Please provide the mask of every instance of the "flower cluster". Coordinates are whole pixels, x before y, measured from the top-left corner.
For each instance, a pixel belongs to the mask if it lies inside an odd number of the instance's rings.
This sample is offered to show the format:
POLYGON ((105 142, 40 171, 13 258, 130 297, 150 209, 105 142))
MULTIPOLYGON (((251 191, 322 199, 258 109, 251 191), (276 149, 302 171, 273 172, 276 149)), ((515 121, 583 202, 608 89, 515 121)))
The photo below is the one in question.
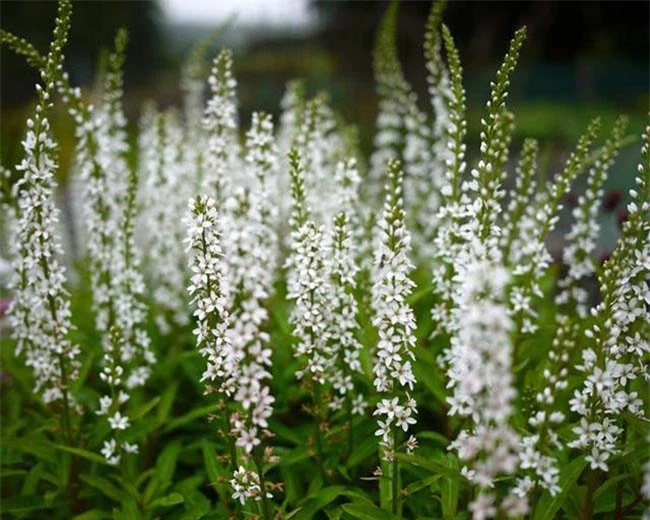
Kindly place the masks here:
MULTIPOLYGON (((208 364, 201 380, 208 382, 207 392, 213 391, 212 383, 216 384, 216 390, 231 403, 226 409, 231 411, 229 436, 235 437, 235 445, 242 448, 245 460, 261 442, 261 431, 267 429, 274 399, 265 380, 270 376, 269 371, 271 350, 267 347, 268 335, 260 329, 267 313, 258 300, 264 294, 245 286, 241 270, 237 273, 224 257, 220 238, 221 226, 214 199, 204 195, 190 200, 188 214, 185 220, 188 230, 187 246, 193 253, 189 291, 194 305, 198 326, 194 331, 200 351, 208 364)), ((249 495, 241 494, 245 483, 250 484, 250 479, 236 472, 232 484, 236 494, 243 502, 249 495)), ((244 468, 247 476, 254 474, 244 468)), ((255 284, 260 280, 253 278, 255 284)))
MULTIPOLYGON (((624 117, 616 122, 611 139, 606 143, 601 155, 589 172, 587 193, 580 197, 578 205, 573 212, 576 221, 567 236, 569 242, 564 251, 564 259, 568 267, 567 276, 559 281, 561 291, 557 298, 558 303, 564 306, 564 311, 558 315, 558 328, 549 353, 549 365, 543 372, 545 387, 536 393, 534 406, 528 421, 533 433, 522 440, 521 469, 533 472, 519 481, 519 489, 531 488, 538 484, 555 496, 560 490, 558 460, 550 453, 563 448, 556 431, 566 419, 565 413, 558 409, 557 400, 568 387, 568 377, 572 355, 577 349, 580 325, 574 316, 584 318, 586 314, 586 290, 579 285, 583 278, 593 273, 593 255, 598 229, 597 219, 598 202, 602 195, 602 187, 607 171, 620 145, 626 122, 624 117)), ((515 206, 513 218, 519 218, 524 200, 523 196, 515 206)), ((526 150, 524 150, 521 167, 523 172, 532 168, 526 158, 526 150)), ((532 184, 527 173, 524 184, 532 184)), ((521 192, 529 191, 523 184, 521 192)))
MULTIPOLYGON (((234 473, 230 483, 234 491, 232 495, 233 499, 239 500, 242 505, 250 498, 256 501, 261 501, 263 497, 261 488, 259 475, 255 472, 240 466, 234 473)), ((272 494, 268 492, 266 494, 266 498, 272 498, 272 494)))
POLYGON ((454 294, 454 265, 456 260, 462 253, 464 242, 461 236, 460 222, 466 217, 467 209, 466 200, 461 201, 460 192, 461 181, 467 165, 465 158, 466 146, 464 142, 466 132, 465 109, 465 94, 462 84, 462 69, 458 53, 449 30, 443 24, 442 34, 449 62, 450 78, 450 90, 445 98, 449 113, 450 124, 446 131, 446 147, 452 156, 445 159, 445 178, 440 191, 444 201, 435 218, 438 224, 434 240, 432 279, 439 301, 434 303, 431 313, 439 333, 450 333, 454 328, 452 315, 454 294))
POLYGON ((519 467, 525 475, 518 480, 517 489, 520 494, 528 493, 538 485, 555 495, 560 491, 559 480, 559 461, 553 452, 562 450, 563 445, 557 432, 566 419, 566 415, 559 409, 558 399, 568 387, 568 377, 571 357, 577 346, 578 327, 576 323, 565 317, 560 317, 560 322, 548 356, 548 366, 542 373, 545 386, 535 394, 535 403, 529 415, 528 424, 532 433, 523 437, 521 441, 520 460, 519 467))
POLYGON ((194 183, 186 172, 193 172, 182 151, 185 143, 181 125, 174 113, 161 114, 145 111, 142 118, 140 152, 143 159, 141 167, 142 188, 139 192, 141 200, 141 210, 138 220, 137 235, 143 251, 147 251, 144 267, 147 274, 149 284, 153 289, 153 300, 160 309, 156 314, 156 321, 161 331, 168 334, 173 325, 182 326, 188 323, 184 290, 179 290, 186 285, 186 259, 181 249, 175 245, 183 240, 182 216, 194 183))
POLYGON ((438 217, 439 225, 435 243, 439 249, 434 267, 434 288, 440 295, 440 301, 431 314, 439 323, 438 333, 450 334, 450 348, 444 352, 441 361, 447 367, 448 387, 454 392, 448 399, 450 415, 465 418, 464 427, 450 446, 465 464, 461 472, 471 482, 481 488, 481 492, 469 506, 474 518, 490 518, 502 513, 512 516, 527 513, 528 507, 527 494, 515 488, 503 493, 494 487, 498 478, 515 473, 519 463, 520 438, 511 425, 516 392, 512 374, 513 348, 511 337, 514 325, 506 302, 511 276, 504 264, 500 249, 504 170, 512 129, 512 118, 506 107, 507 89, 525 34, 524 28, 516 32, 492 88, 485 118, 481 120, 480 160, 465 179, 464 109, 465 97, 461 82, 461 69, 456 48, 448 30, 443 25, 443 37, 450 63, 450 93, 447 104, 452 124, 448 130, 448 148, 455 156, 446 160, 445 184, 441 191, 444 198, 438 217))
POLYGON ((108 460, 115 464, 120 461, 121 448, 128 453, 138 451, 136 447, 119 440, 119 432, 130 426, 123 407, 128 398, 128 392, 144 385, 149 378, 156 358, 151 348, 151 341, 144 327, 148 310, 144 301, 145 285, 140 266, 140 253, 135 241, 136 197, 138 189, 138 172, 129 167, 127 157, 129 151, 122 102, 123 67, 127 38, 126 31, 119 30, 116 37, 114 51, 109 58, 109 68, 104 81, 101 104, 95 115, 93 148, 80 150, 79 160, 90 181, 85 194, 86 212, 88 216, 88 252, 91 268, 91 277, 97 329, 102 334, 103 366, 100 377, 109 387, 108 393, 102 398, 97 414, 108 418, 114 437, 104 443, 103 453, 109 453, 108 460))
POLYGON ((64 1, 59 7, 53 41, 41 72, 43 84, 36 83, 37 102, 34 117, 27 120, 27 131, 22 143, 25 158, 15 167, 23 176, 13 187, 13 196, 16 202, 12 224, 13 269, 14 275, 9 288, 14 291, 14 298, 10 308, 10 321, 17 344, 17 351, 25 353, 27 366, 31 367, 35 377, 35 390, 45 403, 62 402, 64 427, 70 434, 69 410, 74 401, 69 388, 78 375, 80 348, 70 340, 71 321, 70 300, 66 285, 66 273, 61 261, 63 251, 58 226, 60 212, 55 203, 55 174, 58 167, 56 156, 57 145, 53 139, 47 113, 51 108, 55 86, 54 82, 63 61, 62 50, 67 40, 70 18, 70 4, 64 1))
MULTIPOLYGON (((126 401, 116 384, 132 388, 143 384, 150 372, 149 366, 156 360, 150 350, 149 339, 141 326, 145 315, 145 308, 142 301, 144 286, 139 269, 139 256, 133 238, 137 176, 129 170, 125 155, 128 151, 125 128, 126 121, 121 106, 122 78, 121 74, 127 37, 122 29, 116 36, 116 47, 109 59, 109 69, 105 75, 100 106, 96 109, 84 103, 79 89, 71 87, 68 76, 59 65, 50 72, 52 89, 56 88, 76 124, 75 133, 78 138, 76 160, 77 173, 73 180, 73 187, 81 187, 77 194, 82 203, 85 227, 81 230, 89 263, 96 327, 102 336, 102 344, 105 354, 101 378, 111 386, 110 395, 102 398, 98 414, 117 418, 111 425, 125 425, 119 407, 126 401), (118 341, 113 341, 117 332, 123 337, 118 341)), ((27 56, 32 65, 45 69, 47 61, 28 43, 14 37, 19 52, 27 56)), ((122 449, 116 439, 109 440, 114 452, 122 449)), ((117 451, 108 458, 115 462, 120 461, 117 451)), ((62 2, 61 7, 69 10, 69 2, 62 2)), ((130 445, 126 449, 134 451, 130 445)))
POLYGON ((590 311, 595 322, 585 333, 590 345, 582 350, 582 363, 575 367, 585 375, 581 388, 576 389, 570 402, 570 409, 581 417, 580 424, 573 429, 575 437, 568 446, 584 450, 591 468, 609 471, 608 460, 619 451, 619 440, 623 430, 618 421, 622 414, 627 413, 644 417, 643 402, 638 392, 628 388, 639 376, 649 380, 647 359, 650 353, 648 318, 650 312, 648 300, 648 284, 650 280, 650 201, 650 168, 648 161, 650 146, 650 128, 646 127, 643 139, 642 151, 643 161, 639 166, 638 191, 630 190, 633 201, 628 205, 629 217, 623 228, 622 238, 599 278, 602 301, 590 311))
POLYGON ((255 187, 255 191, 244 187, 237 187, 225 203, 224 227, 228 229, 228 242, 225 246, 224 264, 232 290, 229 303, 232 313, 232 325, 230 331, 230 342, 240 362, 237 390, 233 400, 239 405, 231 417, 232 434, 236 439, 236 445, 242 447, 248 455, 268 436, 268 420, 272 414, 274 398, 271 394, 268 384, 271 362, 270 338, 265 329, 268 319, 268 312, 264 304, 271 295, 277 256, 276 242, 273 238, 274 212, 269 203, 266 187, 266 178, 275 165, 276 159, 272 122, 269 115, 254 112, 246 144, 246 161, 250 168, 248 184, 255 187))
MULTIPOLYGON (((273 455, 268 449, 261 451, 263 441, 271 437, 268 426, 274 400, 269 387, 271 360, 270 336, 265 330, 268 320, 268 313, 265 303, 272 293, 279 256, 279 242, 277 238, 278 212, 271 202, 269 184, 277 166, 277 152, 271 117, 262 113, 254 113, 246 141, 246 154, 240 158, 237 149, 227 157, 221 153, 210 155, 204 172, 217 180, 217 199, 205 195, 190 201, 191 212, 186 219, 189 234, 188 245, 195 251, 190 288, 200 327, 195 331, 201 352, 208 361, 208 368, 203 378, 219 382, 216 389, 225 399, 228 437, 241 452, 232 461, 235 477, 231 483, 238 497, 244 501, 247 495, 239 493, 247 475, 260 475, 249 467, 273 455), (208 222, 211 231, 199 240, 198 229, 207 230, 208 222), (218 302, 206 303, 211 290, 218 302), (237 176, 232 167, 236 163, 243 167, 237 176), (221 212, 217 219, 216 204, 220 204, 221 212), (238 476, 238 466, 246 473, 238 476), (213 289, 206 286, 206 276, 213 289), (236 465, 237 457, 242 464, 236 465)), ((222 53, 215 63, 211 81, 213 96, 207 107, 204 120, 209 138, 213 144, 231 134, 233 119, 228 109, 235 96, 229 54, 222 53)))
POLYGON ((374 150, 371 159, 369 178, 371 182, 369 195, 373 204, 379 197, 385 170, 386 161, 393 158, 402 160, 405 174, 404 187, 404 203, 411 220, 410 224, 418 257, 425 259, 432 252, 431 241, 435 233, 437 212, 440 201, 439 194, 443 179, 443 165, 449 157, 443 136, 447 120, 447 112, 444 101, 447 91, 448 78, 440 56, 439 34, 440 8, 434 9, 427 25, 425 52, 427 61, 428 77, 435 117, 433 121, 418 106, 417 95, 405 77, 398 59, 396 49, 396 37, 397 5, 389 8, 378 32, 374 61, 374 72, 380 99, 374 150))
POLYGON ((587 292, 585 288, 580 286, 580 282, 594 273, 595 269, 593 257, 596 249, 596 241, 599 233, 598 212, 603 193, 603 185, 606 179, 608 170, 611 166, 619 150, 627 125, 627 118, 621 117, 617 121, 612 131, 611 137, 605 144, 602 151, 589 171, 586 192, 578 198, 578 202, 572 213, 574 220, 573 226, 566 236, 567 244, 563 251, 563 260, 568 270, 567 275, 558 283, 562 290, 557 298, 558 303, 567 305, 571 310, 573 306, 580 317, 585 318, 587 314, 587 292))
POLYGON ((322 249, 324 229, 308 218, 309 210, 306 206, 304 172, 298 151, 294 148, 290 154, 293 198, 291 244, 292 253, 287 262, 288 276, 288 298, 296 301, 291 313, 291 319, 298 342, 295 347, 295 355, 301 358, 303 366, 297 374, 298 379, 307 377, 322 385, 326 380, 326 368, 329 363, 327 322, 324 318, 327 311, 327 274, 322 249))
POLYGON ((327 302, 329 327, 327 339, 328 340, 329 378, 335 394, 329 405, 331 409, 338 410, 347 401, 349 411, 354 409, 354 413, 363 414, 366 404, 362 394, 355 390, 354 374, 362 371, 360 360, 361 345, 356 337, 358 327, 357 318, 358 309, 354 294, 358 269, 355 259, 355 251, 350 223, 347 213, 341 212, 335 218, 331 229, 326 238, 325 269, 328 276, 328 289, 327 302))
MULTIPOLYGON (((515 473, 518 463, 519 437, 509 424, 515 393, 512 377, 512 344, 510 338, 513 325, 504 301, 509 275, 503 267, 488 261, 480 261, 468 266, 458 274, 461 298, 455 311, 457 315, 458 332, 451 340, 450 361, 448 373, 449 385, 453 390, 453 395, 448 399, 450 406, 449 414, 468 418, 472 425, 461 432, 451 446, 458 451, 459 458, 467 464, 462 473, 471 481, 483 488, 493 488, 496 477, 515 473)), ((511 515, 525 513, 527 509, 526 497, 512 493, 504 499, 500 506, 496 506, 496 495, 489 491, 480 495, 476 502, 488 500, 494 505, 495 513, 499 508, 511 515)))
MULTIPOLYGON (((588 127, 585 133, 581 136, 575 149, 568 159, 564 168, 552 181, 531 200, 517 222, 512 219, 510 225, 515 228, 506 232, 510 237, 509 257, 503 259, 511 267, 515 278, 510 295, 510 303, 516 322, 517 330, 524 334, 532 334, 539 328, 536 323, 537 313, 533 304, 533 297, 543 297, 539 282, 552 260, 546 244, 549 233, 554 229, 559 219, 562 199, 568 192, 572 182, 584 169, 589 156, 590 147, 596 136, 600 123, 596 118, 588 127)), ((524 155, 522 165, 527 160, 524 155)))
POLYGON ((238 361, 231 346, 228 331, 230 324, 230 313, 228 307, 229 287, 224 281, 224 266, 222 260, 223 252, 220 239, 221 234, 215 200, 207 195, 203 195, 188 201, 188 211, 185 221, 187 232, 186 246, 188 250, 193 252, 190 283, 188 290, 192 298, 192 303, 196 308, 194 312, 197 322, 197 327, 194 332, 201 355, 206 358, 207 366, 200 380, 218 381, 220 391, 227 395, 231 395, 236 387, 236 381, 238 361))
POLYGON ((415 334, 415 320, 413 312, 407 301, 414 285, 409 276, 413 266, 409 258, 410 236, 405 226, 402 192, 403 173, 399 161, 393 160, 388 163, 388 179, 383 215, 378 225, 382 240, 375 254, 375 270, 372 291, 373 325, 377 328, 379 335, 373 370, 375 388, 382 399, 373 413, 378 417, 379 429, 375 432, 381 439, 380 443, 386 459, 392 460, 398 449, 398 431, 406 432, 416 421, 416 404, 411 394, 415 381, 412 365, 414 358, 415 334))
POLYGON ((232 52, 225 48, 214 60, 209 80, 211 95, 206 108, 203 120, 204 128, 208 136, 207 149, 205 160, 205 170, 202 180, 202 191, 215 197, 220 204, 224 199, 232 172, 237 171, 236 164, 239 154, 237 136, 238 127, 235 89, 237 84, 232 72, 232 52))

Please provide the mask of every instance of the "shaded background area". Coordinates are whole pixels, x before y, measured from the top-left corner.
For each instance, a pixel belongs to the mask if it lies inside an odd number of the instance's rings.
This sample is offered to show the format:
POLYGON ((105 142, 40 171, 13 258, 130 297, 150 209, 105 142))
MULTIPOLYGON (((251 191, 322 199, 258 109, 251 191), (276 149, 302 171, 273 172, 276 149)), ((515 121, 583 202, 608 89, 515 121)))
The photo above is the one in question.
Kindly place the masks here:
MULTIPOLYGON (((136 122, 141 101, 153 97, 161 106, 180 105, 179 71, 182 61, 193 44, 220 24, 228 24, 211 50, 216 53, 221 45, 233 46, 235 53, 235 72, 238 78, 242 120, 245 124, 252 110, 263 109, 276 115, 286 80, 303 77, 310 93, 326 89, 334 107, 359 127, 365 152, 370 150, 377 104, 372 77, 371 58, 376 26, 388 3, 373 1, 283 0, 141 0, 137 1, 75 0, 70 43, 66 55, 73 82, 89 88, 118 26, 129 28, 130 41, 126 63, 126 111, 132 125, 136 122)), ((649 85, 649 30, 650 2, 602 2, 528 1, 514 2, 450 1, 444 17, 456 38, 465 70, 465 83, 468 93, 470 139, 475 138, 480 112, 488 94, 489 83, 516 27, 526 23, 530 31, 512 84, 511 105, 517 117, 516 142, 526 135, 543 139, 551 151, 569 146, 594 115, 603 115, 607 126, 619 112, 632 116, 631 132, 639 133, 647 117, 649 85)), ((6 167, 20 160, 19 142, 23 132, 25 115, 30 107, 36 75, 12 52, 2 48, 0 71, 0 159, 6 167)), ((427 107, 422 43, 429 2, 401 2, 399 16, 399 52, 407 76, 420 96, 421 107, 427 107)), ((0 4, 0 26, 30 40, 42 51, 47 46, 56 9, 56 2, 3 0, 0 4)), ((70 156, 73 129, 63 116, 55 124, 62 147, 64 167, 70 156)), ((637 158, 634 150, 622 160, 632 165, 637 158)))

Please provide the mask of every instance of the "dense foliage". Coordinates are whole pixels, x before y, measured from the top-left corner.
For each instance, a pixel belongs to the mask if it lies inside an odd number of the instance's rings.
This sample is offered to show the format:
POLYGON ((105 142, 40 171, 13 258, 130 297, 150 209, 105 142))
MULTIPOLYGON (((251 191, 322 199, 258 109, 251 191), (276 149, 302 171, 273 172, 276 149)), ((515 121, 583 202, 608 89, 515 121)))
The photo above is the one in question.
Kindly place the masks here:
POLYGON ((70 0, 61 0, 51 45, 45 55, 24 40, 3 30, 1 40, 40 72, 34 116, 26 122, 23 162, 3 170, 2 239, 8 312, 2 323, 2 513, 14 518, 256 518, 335 519, 640 518, 650 498, 648 366, 650 342, 650 125, 641 138, 641 160, 618 242, 606 260, 596 259, 604 183, 621 147, 629 143, 624 116, 602 137, 598 119, 588 126, 561 170, 547 179, 539 166, 537 141, 525 140, 515 161, 510 151, 515 118, 508 106, 508 87, 527 33, 518 29, 490 87, 477 152, 466 150, 467 128, 461 61, 450 31, 442 22, 444 3, 432 4, 424 46, 431 106, 425 111, 401 69, 396 46, 397 3, 389 5, 378 34, 373 64, 380 101, 372 156, 362 157, 354 127, 331 107, 324 92, 308 98, 299 80, 288 84, 279 120, 257 111, 245 132, 239 120, 232 52, 225 49, 214 58, 205 90, 203 43, 189 57, 183 74, 183 111, 143 106, 137 141, 129 140, 123 105, 123 66, 128 37, 122 30, 94 91, 85 94, 70 84, 63 57, 72 11, 70 0), (57 142, 47 117, 57 102, 65 106, 76 126, 77 150, 70 185, 72 218, 63 218, 57 195, 57 142), (572 209, 560 263, 548 249, 566 197, 581 176, 586 186, 572 209))

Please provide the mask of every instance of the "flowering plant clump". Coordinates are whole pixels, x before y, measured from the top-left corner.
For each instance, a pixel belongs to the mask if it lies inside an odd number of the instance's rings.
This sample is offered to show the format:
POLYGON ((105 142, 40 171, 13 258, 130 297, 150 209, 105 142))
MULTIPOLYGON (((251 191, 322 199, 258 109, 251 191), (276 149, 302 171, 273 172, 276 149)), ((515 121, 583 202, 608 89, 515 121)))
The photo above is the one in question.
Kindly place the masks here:
POLYGON ((69 0, 60 0, 51 44, 45 55, 21 37, 2 30, 0 40, 39 72, 34 113, 27 119, 20 163, 0 167, 2 214, 0 233, 2 433, 0 507, 9 518, 120 519, 188 518, 337 519, 644 518, 650 502, 650 396, 650 120, 641 137, 641 156, 616 244, 601 261, 602 200, 609 175, 625 170, 616 157, 635 140, 631 118, 591 122, 555 174, 548 175, 540 161, 544 144, 515 133, 516 105, 507 97, 515 68, 525 52, 526 28, 517 30, 492 83, 473 151, 460 54, 444 18, 444 2, 433 2, 423 43, 429 100, 425 109, 399 63, 396 33, 399 4, 390 4, 378 31, 373 62, 379 102, 372 152, 364 154, 354 129, 323 92, 311 93, 300 80, 288 83, 277 119, 259 110, 240 122, 234 52, 224 48, 210 63, 205 40, 191 52, 182 70, 183 107, 161 109, 150 103, 142 108, 136 139, 130 139, 124 107, 123 69, 128 34, 121 29, 92 96, 72 85, 63 63, 73 8, 69 0), (53 108, 61 104, 74 123, 76 146, 68 184, 74 200, 66 210, 76 216, 66 228, 58 195, 59 150, 53 108), (81 236, 83 248, 68 247, 67 232, 81 236), (578 191, 571 211, 562 211, 571 191, 578 191))

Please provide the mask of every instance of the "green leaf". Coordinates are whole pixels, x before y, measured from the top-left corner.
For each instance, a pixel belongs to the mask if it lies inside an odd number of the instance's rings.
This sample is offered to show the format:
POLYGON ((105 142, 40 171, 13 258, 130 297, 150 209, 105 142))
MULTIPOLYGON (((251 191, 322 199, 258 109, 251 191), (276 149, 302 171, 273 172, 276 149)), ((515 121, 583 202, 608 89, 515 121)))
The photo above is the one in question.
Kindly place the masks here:
POLYGON ((297 520, 309 520, 317 513, 329 505, 337 498, 341 496, 347 496, 354 499, 359 499, 370 503, 369 499, 361 493, 351 490, 344 486, 330 486, 321 489, 309 496, 299 503, 300 509, 293 518, 297 520))
POLYGON ((21 496, 28 496, 36 494, 39 486, 38 485, 41 480, 47 481, 58 487, 61 485, 58 478, 44 469, 43 465, 39 463, 32 468, 23 482, 23 486, 21 492, 21 496))
POLYGON ((72 520, 101 520, 110 517, 107 513, 98 509, 95 509, 85 512, 74 517, 72 520))
MULTIPOLYGON (((460 487, 460 480, 457 478, 448 478, 446 477, 442 484, 441 501, 444 518, 455 518, 457 513, 459 491, 460 487)), ((457 475, 459 475, 459 467, 458 460, 455 455, 451 453, 447 455, 445 463, 446 467, 452 470, 457 475)))
POLYGON ((354 449, 348 460, 346 462, 346 467, 351 468, 358 466, 362 462, 376 452, 378 448, 377 439, 374 435, 368 435, 359 445, 355 444, 354 449))
POLYGON ((422 362, 414 364, 413 370, 418 382, 422 382, 433 395, 435 399, 434 405, 446 403, 446 393, 442 382, 436 375, 439 371, 431 368, 437 366, 435 355, 426 348, 417 347, 415 353, 417 359, 422 362))
POLYGON ((202 448, 204 464, 208 477, 210 483, 212 484, 216 483, 219 478, 220 474, 219 467, 217 461, 217 456, 214 447, 206 441, 202 443, 202 448))
POLYGON ((435 475, 416 481, 408 485, 405 490, 406 495, 410 495, 430 486, 435 483, 442 478, 441 475, 435 475))
POLYGON ((0 469, 0 478, 19 476, 25 475, 28 473, 26 470, 18 469, 2 468, 4 469, 0 469))
POLYGON ((53 464, 56 462, 56 453, 53 448, 54 446, 48 439, 40 435, 32 435, 17 439, 3 438, 3 448, 11 449, 15 449, 19 451, 33 455, 38 459, 44 460, 53 464))
POLYGON ((181 448, 180 442, 173 442, 170 444, 166 445, 156 462, 155 467, 156 469, 153 477, 147 486, 143 495, 144 504, 148 503, 155 494, 164 492, 171 483, 175 470, 177 461, 181 448))
POLYGON ((37 495, 17 497, 2 500, 2 513, 20 513, 45 509, 55 509, 64 505, 64 501, 50 504, 43 496, 37 495))
POLYGON ((340 509, 335 509, 337 510, 329 511, 331 510, 326 510, 325 512, 328 518, 328 520, 340 520, 343 513, 344 512, 340 509))
POLYGON ((79 478, 86 484, 102 492, 107 497, 117 502, 121 502, 128 499, 128 494, 106 479, 97 475, 83 474, 79 478))
POLYGON ((206 416, 219 410, 220 407, 219 403, 206 406, 196 408, 184 415, 171 421, 169 421, 163 431, 167 433, 177 429, 199 418, 206 416))
POLYGON ((617 484, 617 483, 626 479, 631 476, 628 474, 622 474, 613 477, 609 479, 599 487, 594 493, 593 498, 594 502, 598 500, 600 496, 617 484))
POLYGON ((272 420, 269 421, 270 425, 270 430, 281 439, 286 440, 296 445, 302 444, 302 437, 296 433, 295 430, 286 426, 281 423, 272 420))
POLYGON ((536 505, 534 513, 533 520, 552 520, 570 495, 574 491, 574 487, 577 481, 587 464, 583 457, 581 456, 569 463, 561 472, 559 485, 561 490, 555 497, 551 497, 549 493, 545 493, 536 505))
POLYGON ((351 517, 361 520, 392 520, 398 518, 390 513, 375 506, 353 503, 351 504, 345 504, 341 507, 345 513, 351 517))
POLYGON ((278 465, 278 464, 284 468, 305 460, 309 458, 308 454, 303 446, 299 446, 294 449, 286 451, 282 450, 277 450, 280 455, 280 459, 278 463, 274 463, 271 465, 278 465))
POLYGON ((76 379, 72 387, 72 392, 75 394, 79 392, 84 386, 84 384, 89 374, 95 360, 95 356, 94 353, 90 353, 86 356, 85 356, 79 371, 76 379))
POLYGON ((118 514, 117 510, 114 515, 115 520, 138 520, 142 519, 142 514, 136 501, 132 498, 128 498, 122 502, 122 508, 118 514))
POLYGON ((182 518, 189 520, 197 520, 204 517, 209 511, 211 507, 211 503, 202 493, 195 489, 192 489, 193 482, 187 480, 187 486, 181 484, 178 491, 185 497, 185 508, 187 512, 182 518))
POLYGON ((173 442, 173 443, 166 445, 156 462, 156 476, 164 486, 171 484, 171 482, 176 468, 177 460, 181 450, 181 446, 179 442, 173 442))
POLYGON ((96 453, 86 450, 79 448, 75 448, 63 445, 57 444, 56 443, 55 447, 60 450, 68 452, 74 454, 91 461, 99 463, 104 465, 108 465, 107 461, 100 455, 96 453))
POLYGON ((162 425, 166 423, 171 413, 173 405, 178 389, 178 382, 175 382, 167 387, 163 393, 156 412, 157 424, 162 425))
POLYGON ((422 432, 418 432, 417 435, 418 439, 428 439, 434 441, 438 445, 443 448, 447 447, 449 443, 449 439, 440 433, 433 431, 424 431, 422 432))
POLYGON ((158 507, 168 507, 179 504, 184 503, 185 499, 181 493, 174 492, 164 497, 159 498, 155 500, 148 505, 146 509, 152 509, 158 507))
POLYGON ((155 473, 155 468, 151 468, 141 473, 140 473, 135 483, 136 488, 138 488, 148 479, 152 477, 155 473))
POLYGON ((130 417, 131 421, 133 422, 139 419, 144 416, 160 402, 161 398, 162 397, 158 396, 140 406, 131 412, 130 417))
MULTIPOLYGON (((629 474, 620 474, 609 479, 604 483, 595 491, 593 496, 594 508, 594 513, 602 513, 613 512, 616 507, 617 487, 632 476, 629 474)), ((621 507, 625 508, 635 500, 635 496, 623 487, 621 498, 622 498, 621 507)))
POLYGON ((427 459, 421 456, 401 453, 397 453, 396 456, 398 460, 408 463, 410 463, 427 470, 435 474, 439 474, 451 480, 460 480, 460 472, 433 460, 427 459))

